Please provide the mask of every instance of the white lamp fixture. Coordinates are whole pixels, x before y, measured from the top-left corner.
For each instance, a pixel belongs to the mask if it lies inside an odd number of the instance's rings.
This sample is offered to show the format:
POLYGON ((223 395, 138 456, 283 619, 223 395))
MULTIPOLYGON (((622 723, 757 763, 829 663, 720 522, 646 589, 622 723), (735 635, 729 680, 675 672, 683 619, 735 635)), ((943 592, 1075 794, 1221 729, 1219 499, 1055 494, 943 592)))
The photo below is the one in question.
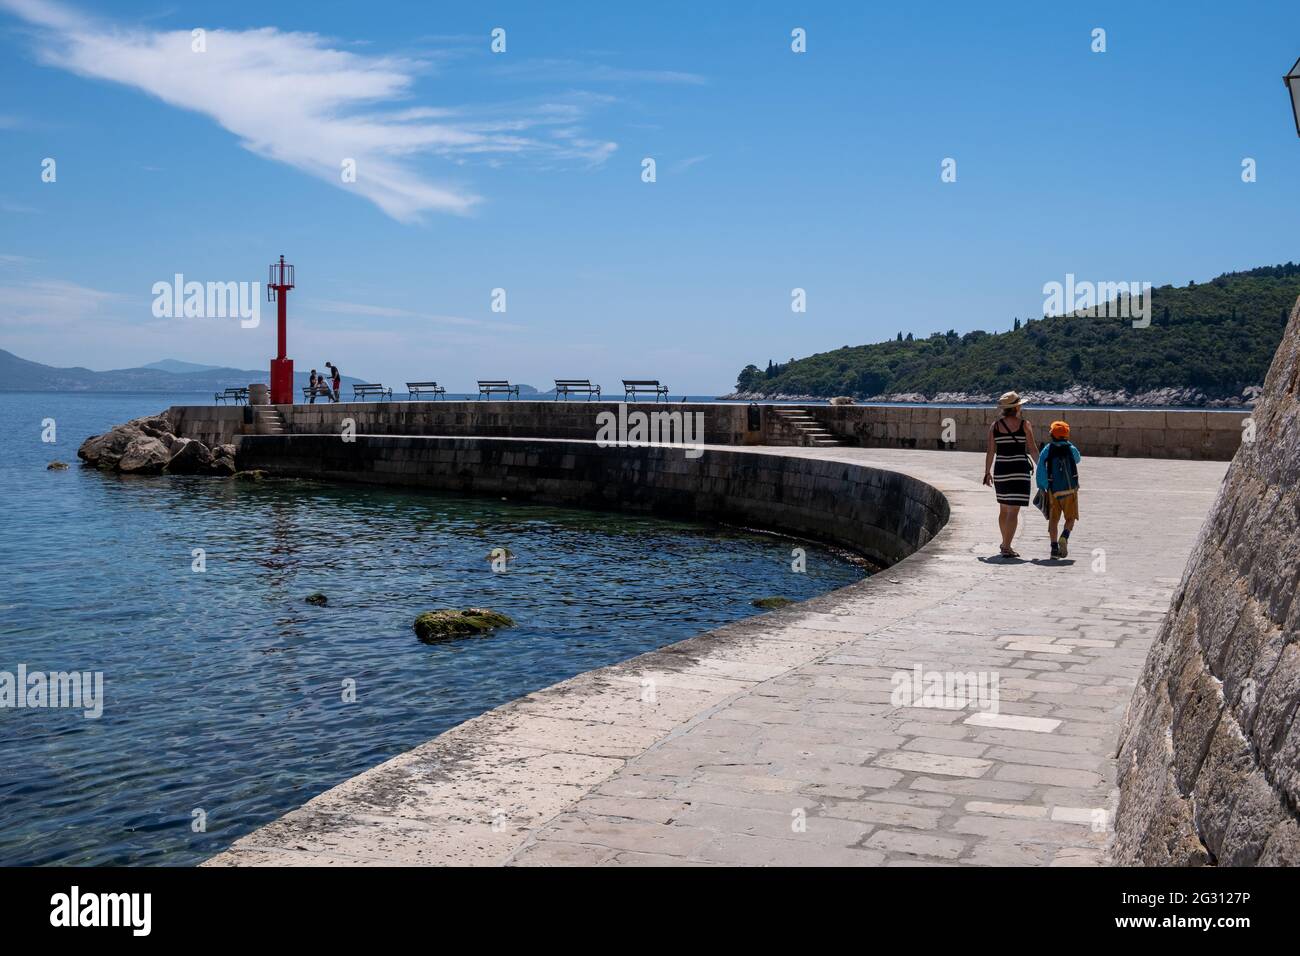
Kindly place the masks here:
POLYGON ((1300 58, 1283 79, 1289 90, 1298 135, 1300 135, 1300 58))

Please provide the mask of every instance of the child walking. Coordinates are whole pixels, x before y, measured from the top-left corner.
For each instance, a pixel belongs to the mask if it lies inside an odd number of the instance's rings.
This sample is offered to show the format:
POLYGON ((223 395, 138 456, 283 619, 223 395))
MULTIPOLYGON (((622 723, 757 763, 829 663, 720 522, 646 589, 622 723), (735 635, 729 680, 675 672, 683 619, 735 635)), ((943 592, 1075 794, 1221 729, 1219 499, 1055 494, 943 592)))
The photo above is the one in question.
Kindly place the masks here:
POLYGON ((1040 452, 1036 474, 1036 485, 1050 499, 1049 530, 1051 541, 1051 558, 1063 558, 1068 556, 1069 537, 1079 516, 1079 489, 1078 464, 1082 454, 1070 440, 1070 425, 1062 420, 1052 422, 1050 432, 1051 440, 1040 452), (1058 535, 1058 526, 1063 516, 1065 529, 1058 535))

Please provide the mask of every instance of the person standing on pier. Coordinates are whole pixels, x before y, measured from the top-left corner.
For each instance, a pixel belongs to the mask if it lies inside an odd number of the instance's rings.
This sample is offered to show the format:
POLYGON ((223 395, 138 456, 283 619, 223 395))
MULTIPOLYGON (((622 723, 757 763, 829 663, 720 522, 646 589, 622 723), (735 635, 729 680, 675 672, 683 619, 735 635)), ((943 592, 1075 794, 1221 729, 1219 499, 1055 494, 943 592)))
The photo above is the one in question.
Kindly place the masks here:
POLYGON ((989 429, 983 484, 993 486, 999 506, 999 526, 1002 538, 1000 553, 1003 558, 1020 557, 1011 544, 1017 529, 1020 508, 1030 505, 1032 464, 1039 454, 1030 423, 1020 416, 1024 402, 1016 392, 1010 391, 1001 396, 998 403, 1000 416, 989 429))
POLYGON ((336 403, 340 401, 341 385, 341 374, 338 368, 328 361, 324 365, 331 370, 331 379, 330 386, 332 390, 332 400, 336 403))

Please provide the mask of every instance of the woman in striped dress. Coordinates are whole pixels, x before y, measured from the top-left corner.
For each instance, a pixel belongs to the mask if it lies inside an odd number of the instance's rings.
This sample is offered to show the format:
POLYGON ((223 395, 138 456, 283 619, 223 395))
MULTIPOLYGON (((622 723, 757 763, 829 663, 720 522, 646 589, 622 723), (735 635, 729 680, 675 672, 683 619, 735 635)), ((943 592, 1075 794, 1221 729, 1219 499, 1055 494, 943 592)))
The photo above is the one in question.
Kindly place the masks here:
POLYGON ((1000 552, 1003 557, 1019 557, 1011 543, 1017 530, 1019 509, 1030 504, 1032 465, 1038 454, 1031 424, 1020 415, 1023 403, 1018 393, 1012 391, 1004 394, 998 402, 1000 416, 989 429, 983 483, 993 486, 999 506, 999 525, 1002 537, 1000 552))

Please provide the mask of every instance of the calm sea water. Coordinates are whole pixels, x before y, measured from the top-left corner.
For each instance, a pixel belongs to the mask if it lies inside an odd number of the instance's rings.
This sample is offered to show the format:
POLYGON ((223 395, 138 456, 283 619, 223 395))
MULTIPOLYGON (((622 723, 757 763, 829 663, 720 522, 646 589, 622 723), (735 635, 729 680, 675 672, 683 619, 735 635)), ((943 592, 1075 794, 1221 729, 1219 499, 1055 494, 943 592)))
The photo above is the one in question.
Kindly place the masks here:
POLYGON ((807 574, 790 573, 790 541, 713 527, 470 498, 292 482, 247 483, 183 477, 131 478, 82 469, 74 454, 84 437, 174 403, 202 403, 204 396, 0 393, 5 428, 0 431, 0 671, 102 671, 105 702, 101 719, 86 719, 78 709, 0 709, 0 864, 190 864, 350 776, 506 701, 586 670, 610 664, 752 613, 751 599, 774 594, 803 599, 858 580, 864 572, 829 552, 810 547, 807 574), (482 638, 439 646, 420 644, 410 629, 416 614, 434 607, 485 605, 511 614, 519 626, 482 638), (497 546, 517 554, 507 573, 493 574, 486 555, 497 546), (57 444, 41 442, 42 421, 55 419, 57 444), (308 606, 303 598, 319 590, 330 597, 327 608, 308 606), (194 572, 194 549, 205 550, 206 572, 194 572), (355 682, 357 702, 343 702, 344 681, 355 682), (197 810, 207 815, 204 833, 191 828, 197 810), (68 471, 46 471, 54 458, 71 463, 68 471))

